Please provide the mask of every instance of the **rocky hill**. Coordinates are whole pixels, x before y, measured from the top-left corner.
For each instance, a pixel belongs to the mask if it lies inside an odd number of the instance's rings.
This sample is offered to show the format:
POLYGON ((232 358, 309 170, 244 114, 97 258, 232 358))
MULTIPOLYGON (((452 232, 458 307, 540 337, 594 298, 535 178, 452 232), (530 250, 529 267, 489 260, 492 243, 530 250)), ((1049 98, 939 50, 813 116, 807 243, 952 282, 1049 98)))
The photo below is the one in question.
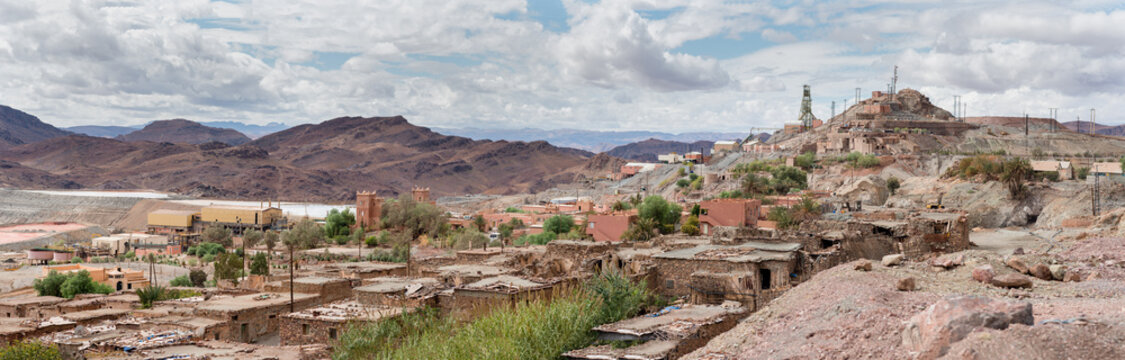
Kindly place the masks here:
POLYGON ((69 135, 70 133, 45 123, 41 121, 36 117, 16 109, 6 106, 0 105, 0 149, 6 148, 19 145, 32 143, 56 137, 69 135))
POLYGON ((65 130, 78 134, 100 137, 113 138, 139 130, 141 127, 114 126, 92 125, 84 125, 80 126, 66 127, 65 130))
POLYGON ((130 142, 143 141, 180 143, 189 144, 201 144, 211 142, 218 142, 230 145, 240 145, 251 141, 251 139, 235 130, 210 127, 188 120, 180 119, 154 121, 142 129, 116 137, 117 139, 130 142))
POLYGON ((651 162, 657 161, 657 156, 661 154, 666 154, 673 152, 682 154, 693 151, 702 151, 708 154, 714 143, 711 141, 698 141, 690 143, 655 139, 654 137, 646 140, 619 146, 614 148, 607 152, 607 154, 613 156, 631 160, 651 162))
MULTIPOLYGON (((470 193, 507 194, 538 191, 559 184, 608 174, 618 162, 591 158, 593 154, 578 150, 554 147, 544 142, 475 141, 465 138, 442 135, 411 124, 403 117, 373 118, 347 117, 288 129, 239 146, 231 146, 217 142, 194 144, 143 141, 135 142, 75 135, 57 138, 0 151, 0 160, 51 176, 51 181, 63 180, 73 182, 72 187, 103 189, 153 189, 205 197, 301 200, 350 200, 357 190, 377 190, 390 195, 407 191, 413 186, 430 187, 436 196, 470 193)), ((14 185, 20 187, 54 187, 48 183, 37 184, 33 181, 14 185)))

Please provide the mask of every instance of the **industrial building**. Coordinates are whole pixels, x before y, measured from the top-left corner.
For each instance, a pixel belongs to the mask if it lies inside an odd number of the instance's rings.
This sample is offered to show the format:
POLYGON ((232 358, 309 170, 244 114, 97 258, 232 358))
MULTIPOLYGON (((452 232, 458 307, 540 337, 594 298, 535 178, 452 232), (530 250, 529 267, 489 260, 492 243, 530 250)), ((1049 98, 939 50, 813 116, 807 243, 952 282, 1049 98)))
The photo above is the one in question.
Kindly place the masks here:
POLYGON ((283 214, 281 209, 272 205, 258 207, 250 206, 209 206, 202 208, 200 220, 211 225, 217 225, 230 228, 239 233, 246 229, 266 230, 284 224, 284 219, 283 214))

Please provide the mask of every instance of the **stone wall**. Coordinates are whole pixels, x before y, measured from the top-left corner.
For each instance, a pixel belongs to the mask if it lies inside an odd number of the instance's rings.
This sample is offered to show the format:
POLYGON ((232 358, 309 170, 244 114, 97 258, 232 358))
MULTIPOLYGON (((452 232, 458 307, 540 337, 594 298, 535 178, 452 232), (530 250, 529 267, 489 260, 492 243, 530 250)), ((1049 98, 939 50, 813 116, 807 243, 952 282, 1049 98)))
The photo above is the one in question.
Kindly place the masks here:
POLYGON ((341 321, 320 319, 308 319, 285 316, 281 319, 279 327, 281 346, 295 345, 318 344, 327 344, 332 345, 338 338, 348 325, 345 321, 341 321))
POLYGON ((744 273, 749 274, 747 279, 753 288, 743 289, 746 293, 755 294, 761 290, 760 269, 768 269, 770 273, 770 287, 788 286, 790 282, 790 274, 796 270, 796 261, 768 261, 761 263, 737 263, 719 260, 691 259, 673 259, 655 258, 657 286, 661 295, 670 296, 688 296, 692 294, 692 275, 697 272, 724 273, 744 273))

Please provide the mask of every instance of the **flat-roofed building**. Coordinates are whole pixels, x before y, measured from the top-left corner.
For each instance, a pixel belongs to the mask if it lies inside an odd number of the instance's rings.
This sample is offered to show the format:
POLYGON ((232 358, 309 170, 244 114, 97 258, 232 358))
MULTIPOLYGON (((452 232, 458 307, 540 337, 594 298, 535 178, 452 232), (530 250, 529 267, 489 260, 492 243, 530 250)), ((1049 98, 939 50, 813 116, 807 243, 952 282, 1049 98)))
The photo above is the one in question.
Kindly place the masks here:
POLYGON ((200 217, 200 212, 189 210, 181 210, 161 209, 149 213, 147 216, 147 228, 149 233, 153 234, 172 235, 185 234, 195 232, 195 228, 196 220, 200 217))
POLYGON ((218 225, 236 229, 236 231, 241 231, 241 229, 251 228, 261 230, 267 229, 279 223, 283 220, 283 214, 280 208, 269 206, 262 207, 248 206, 242 206, 215 205, 204 207, 201 212, 201 221, 212 225, 218 225))
MULTIPOLYGON (((250 343, 270 334, 278 332, 280 321, 279 317, 290 312, 290 294, 268 293, 254 294, 210 299, 196 306, 194 315, 224 321, 225 325, 216 326, 212 336, 213 340, 220 340, 250 343)), ((299 311, 319 304, 319 295, 298 293, 294 295, 293 311, 299 311)))

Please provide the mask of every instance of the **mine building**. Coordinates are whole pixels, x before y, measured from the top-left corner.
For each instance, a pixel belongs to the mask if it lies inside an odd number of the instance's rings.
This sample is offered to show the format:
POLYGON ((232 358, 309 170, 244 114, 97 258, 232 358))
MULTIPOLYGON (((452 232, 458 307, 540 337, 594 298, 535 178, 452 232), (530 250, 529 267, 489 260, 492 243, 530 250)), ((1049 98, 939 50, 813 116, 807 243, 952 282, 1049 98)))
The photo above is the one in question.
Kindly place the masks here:
POLYGON ((167 236, 171 238, 190 237, 198 236, 200 231, 199 224, 201 214, 198 211, 162 209, 151 212, 147 215, 147 233, 167 236))
POLYGON ((284 225, 285 220, 281 209, 270 205, 258 207, 250 206, 241 206, 215 205, 202 208, 200 220, 212 226, 223 226, 231 229, 236 233, 241 233, 247 229, 265 230, 277 226, 284 225))

